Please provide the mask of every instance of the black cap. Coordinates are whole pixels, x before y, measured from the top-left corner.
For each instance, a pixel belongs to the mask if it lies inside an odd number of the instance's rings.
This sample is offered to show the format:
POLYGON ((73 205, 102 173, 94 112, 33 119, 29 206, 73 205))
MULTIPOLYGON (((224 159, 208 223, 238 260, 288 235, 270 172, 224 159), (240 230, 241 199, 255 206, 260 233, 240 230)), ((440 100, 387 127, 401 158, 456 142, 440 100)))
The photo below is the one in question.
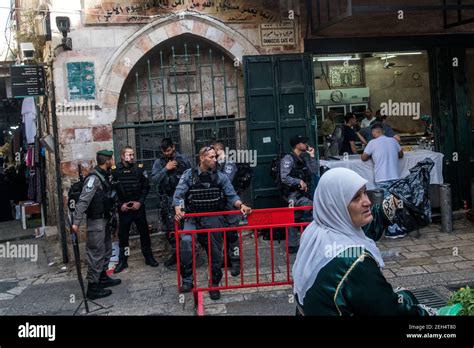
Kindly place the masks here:
POLYGON ((308 139, 308 138, 301 135, 299 135, 292 137, 290 140, 290 145, 292 148, 301 143, 307 143, 308 139))

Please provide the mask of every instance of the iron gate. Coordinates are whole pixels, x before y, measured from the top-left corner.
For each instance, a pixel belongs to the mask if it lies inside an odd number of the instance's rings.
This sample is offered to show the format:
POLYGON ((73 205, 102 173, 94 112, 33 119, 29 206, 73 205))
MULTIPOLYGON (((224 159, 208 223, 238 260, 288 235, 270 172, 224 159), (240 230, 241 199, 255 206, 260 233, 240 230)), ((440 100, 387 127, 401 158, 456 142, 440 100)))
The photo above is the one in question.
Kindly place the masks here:
MULTIPOLYGON (((177 145, 177 150, 190 158, 192 164, 196 165, 196 156, 200 148, 207 145, 213 140, 218 139, 231 149, 247 149, 245 116, 245 101, 241 93, 243 89, 242 71, 238 61, 233 61, 212 44, 191 37, 194 46, 189 46, 184 40, 190 37, 182 36, 156 47, 136 64, 129 75, 122 89, 119 103, 118 116, 113 128, 116 162, 120 161, 120 149, 124 146, 129 145, 135 148, 137 162, 143 163, 149 175, 154 162, 161 154, 160 143, 163 138, 170 136, 177 145)), ((146 202, 148 221, 153 226, 153 230, 161 230, 160 218, 156 188, 152 186, 146 202)))

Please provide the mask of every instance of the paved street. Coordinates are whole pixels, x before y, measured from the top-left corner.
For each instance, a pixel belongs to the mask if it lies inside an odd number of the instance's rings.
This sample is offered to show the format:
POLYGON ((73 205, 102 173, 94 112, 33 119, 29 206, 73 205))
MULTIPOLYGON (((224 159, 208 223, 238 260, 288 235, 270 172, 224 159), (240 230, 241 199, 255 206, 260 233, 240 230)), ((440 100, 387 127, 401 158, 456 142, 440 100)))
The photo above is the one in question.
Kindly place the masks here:
MULTIPOLYGON (((419 239, 413 236, 395 240, 382 239, 378 244, 386 261, 385 275, 394 287, 401 286, 414 290, 426 289, 446 301, 451 292, 449 285, 460 287, 474 282, 474 225, 466 219, 454 220, 455 231, 451 234, 442 233, 440 224, 433 224, 421 230, 419 239)), ((29 239, 11 243, 38 245, 38 261, 32 262, 28 259, 0 258, 0 315, 71 315, 78 306, 81 297, 73 261, 63 270, 58 243, 47 239, 29 239)), ((195 315, 192 294, 187 294, 180 299, 176 284, 176 273, 163 268, 165 239, 160 235, 153 238, 154 252, 161 264, 156 268, 146 267, 138 248, 138 240, 134 240, 128 269, 121 273, 122 284, 113 288, 112 296, 96 301, 108 308, 95 312, 100 315, 195 315)), ((206 315, 294 315, 294 306, 291 302, 291 286, 281 286, 223 291, 220 301, 212 301, 206 292, 204 306, 206 315)), ((246 280, 255 279, 254 237, 244 232, 244 274, 246 280)), ((265 280, 271 279, 269 242, 258 238, 260 279, 265 280)), ((284 243, 275 242, 275 279, 282 280, 286 277, 283 249, 284 243)), ((198 269, 198 282, 205 285, 207 263, 198 269)), ((234 278, 228 273, 229 284, 240 282, 240 277, 234 278)), ((81 272, 86 273, 85 263, 81 272)))

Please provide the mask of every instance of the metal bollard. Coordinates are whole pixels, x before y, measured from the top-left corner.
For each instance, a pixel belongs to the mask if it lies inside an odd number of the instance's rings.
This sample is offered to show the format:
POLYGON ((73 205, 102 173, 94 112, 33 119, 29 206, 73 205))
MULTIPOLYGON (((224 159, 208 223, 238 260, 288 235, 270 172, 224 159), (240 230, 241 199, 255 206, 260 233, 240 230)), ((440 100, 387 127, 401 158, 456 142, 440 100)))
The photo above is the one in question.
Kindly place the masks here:
POLYGON ((451 193, 451 189, 450 184, 440 184, 440 199, 441 217, 442 231, 444 232, 451 233, 453 229, 452 220, 452 208, 451 193))
POLYGON ((384 197, 384 190, 382 189, 376 189, 372 190, 368 190, 367 193, 372 204, 373 205, 380 205, 383 203, 384 197))

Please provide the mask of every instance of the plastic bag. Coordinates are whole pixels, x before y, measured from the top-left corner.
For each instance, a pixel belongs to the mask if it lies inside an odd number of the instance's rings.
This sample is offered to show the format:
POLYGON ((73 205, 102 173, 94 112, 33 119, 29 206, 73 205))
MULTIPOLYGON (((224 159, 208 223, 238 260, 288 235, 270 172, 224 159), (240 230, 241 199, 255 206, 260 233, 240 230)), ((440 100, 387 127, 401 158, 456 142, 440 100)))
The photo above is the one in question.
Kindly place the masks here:
POLYGON ((397 181, 388 188, 389 192, 399 199, 402 203, 401 209, 397 209, 393 222, 399 225, 406 232, 410 232, 426 226, 431 223, 431 209, 429 197, 430 172, 434 165, 434 163, 430 158, 426 158, 418 163, 414 167, 410 169, 410 174, 406 177, 397 181))

